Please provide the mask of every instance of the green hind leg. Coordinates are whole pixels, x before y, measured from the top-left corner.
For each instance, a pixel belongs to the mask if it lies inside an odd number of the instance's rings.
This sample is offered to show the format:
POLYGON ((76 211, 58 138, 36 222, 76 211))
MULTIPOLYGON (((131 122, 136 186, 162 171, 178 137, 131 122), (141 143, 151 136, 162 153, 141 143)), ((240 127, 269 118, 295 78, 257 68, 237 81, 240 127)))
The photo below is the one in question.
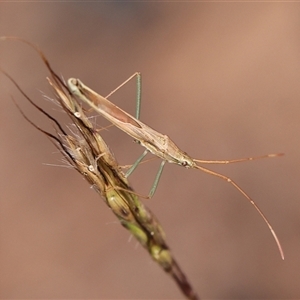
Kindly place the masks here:
MULTIPOLYGON (((160 178, 162 174, 163 169, 166 162, 167 161, 163 160, 160 166, 151 189, 147 198, 150 199, 154 194, 157 188, 160 178)), ((147 155, 148 151, 146 149, 144 152, 138 159, 130 168, 130 169, 126 172, 125 177, 131 176, 130 175, 137 167, 146 155, 147 155)))
POLYGON ((145 150, 143 153, 136 161, 128 170, 125 175, 125 177, 129 177, 137 167, 146 155, 147 155, 148 151, 149 150, 145 150))
MULTIPOLYGON (((136 113, 135 115, 136 119, 140 119, 141 103, 141 74, 139 73, 135 73, 130 79, 136 76, 136 83, 137 87, 136 94, 136 113)), ((148 198, 151 198, 154 194, 156 190, 166 161, 162 161, 160 167, 156 176, 153 184, 149 193, 148 198)), ((145 150, 143 153, 130 168, 126 173, 125 176, 127 177, 137 168, 140 163, 148 153, 148 150, 145 150)))
POLYGON ((136 100, 136 119, 138 119, 138 121, 140 117, 141 105, 141 74, 139 73, 138 72, 136 76, 137 78, 137 83, 136 100))
POLYGON ((164 166, 166 162, 164 159, 161 163, 160 167, 156 176, 152 187, 148 196, 149 200, 153 196, 156 190, 162 173, 164 166))

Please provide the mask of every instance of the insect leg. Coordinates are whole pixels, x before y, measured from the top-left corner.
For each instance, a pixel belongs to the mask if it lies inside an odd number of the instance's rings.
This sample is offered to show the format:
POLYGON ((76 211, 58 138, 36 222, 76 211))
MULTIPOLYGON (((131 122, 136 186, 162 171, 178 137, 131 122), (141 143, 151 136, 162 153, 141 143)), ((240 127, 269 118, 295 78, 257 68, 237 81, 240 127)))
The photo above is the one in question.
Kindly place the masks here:
POLYGON ((121 84, 107 95, 106 96, 105 98, 108 98, 122 87, 125 85, 131 80, 135 77, 141 74, 138 72, 136 72, 132 75, 121 84))
POLYGON ((158 184, 159 181, 165 164, 166 162, 166 160, 163 160, 161 164, 157 174, 154 181, 153 185, 148 196, 148 199, 152 198, 152 197, 154 194, 157 188, 158 184))
POLYGON ((145 150, 143 153, 136 161, 128 170, 125 175, 125 177, 129 177, 134 170, 136 169, 139 164, 147 154, 148 152, 148 150, 145 150))
POLYGON ((139 120, 141 108, 141 73, 137 73, 136 76, 137 80, 137 84, 136 99, 136 119, 138 119, 139 120))
POLYGON ((136 72, 132 75, 120 85, 106 96, 105 98, 108 98, 122 87, 135 77, 137 78, 137 82, 136 99, 136 119, 139 119, 140 115, 141 105, 141 73, 137 72, 136 72))

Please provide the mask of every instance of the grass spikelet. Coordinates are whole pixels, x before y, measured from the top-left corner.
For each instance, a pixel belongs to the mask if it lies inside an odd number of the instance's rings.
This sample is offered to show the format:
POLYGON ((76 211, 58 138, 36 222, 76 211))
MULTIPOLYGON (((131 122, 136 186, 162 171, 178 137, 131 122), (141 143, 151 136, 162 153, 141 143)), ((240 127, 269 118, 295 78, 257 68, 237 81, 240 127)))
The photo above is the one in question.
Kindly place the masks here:
POLYGON ((50 73, 48 80, 54 90, 57 101, 73 122, 79 134, 68 134, 63 128, 58 121, 40 107, 28 97, 10 75, 1 70, 15 85, 26 99, 37 109, 54 123, 56 130, 54 134, 48 132, 35 125, 22 111, 17 104, 20 111, 27 121, 48 137, 62 153, 67 161, 91 184, 95 191, 100 194, 120 222, 140 243, 148 252, 151 256, 174 280, 184 295, 189 299, 195 300, 199 298, 173 256, 166 242, 165 235, 162 227, 152 212, 142 203, 137 195, 130 186, 128 181, 106 143, 87 117, 81 106, 72 95, 65 83, 55 74, 44 54, 35 46, 25 40, 19 39, 34 48, 38 53, 44 62, 50 73))

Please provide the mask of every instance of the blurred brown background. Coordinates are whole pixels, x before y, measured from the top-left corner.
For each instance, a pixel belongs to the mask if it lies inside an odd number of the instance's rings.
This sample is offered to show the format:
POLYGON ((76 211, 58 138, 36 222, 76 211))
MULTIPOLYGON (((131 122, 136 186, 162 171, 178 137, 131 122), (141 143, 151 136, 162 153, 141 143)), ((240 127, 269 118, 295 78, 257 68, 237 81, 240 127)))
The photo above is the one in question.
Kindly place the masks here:
MULTIPOLYGON (((0 3, 0 35, 20 36, 40 45, 55 70, 65 78, 76 77, 101 94, 107 94, 137 70, 143 73, 143 96, 141 120, 169 136, 185 151, 198 159, 231 159, 284 151, 285 157, 212 168, 231 177, 249 193, 265 213, 274 227, 284 248, 286 260, 282 261, 270 232, 252 206, 231 186, 221 180, 195 170, 190 170, 167 164, 154 199, 144 201, 159 218, 167 234, 167 240, 176 258, 194 287, 204 299, 275 299, 299 298, 300 232, 299 148, 300 144, 300 3, 294 3, 58 3, 0 3)), ((1 74, 0 85, 1 198, 0 203, 0 297, 6 298, 183 299, 175 283, 151 259, 146 251, 120 226, 112 213, 78 173, 66 168, 49 166, 44 164, 62 165, 61 156, 49 141, 23 119, 10 99, 11 94, 33 121, 45 129, 52 130, 51 123, 29 105, 12 84, 1 74)), ((52 95, 46 80, 47 72, 36 53, 26 45, 15 42, 0 43, 0 65, 14 77, 29 96, 66 124, 70 121, 50 102, 44 100, 42 94, 52 95)), ((118 129, 111 128, 103 135, 121 164, 131 164, 144 150, 118 129)), ((132 185, 139 193, 148 194, 160 161, 156 160, 138 168, 131 178, 132 185)), ((135 85, 133 81, 112 97, 112 101, 133 115, 135 110, 135 85)), ((108 124, 98 117, 99 127, 108 124)))

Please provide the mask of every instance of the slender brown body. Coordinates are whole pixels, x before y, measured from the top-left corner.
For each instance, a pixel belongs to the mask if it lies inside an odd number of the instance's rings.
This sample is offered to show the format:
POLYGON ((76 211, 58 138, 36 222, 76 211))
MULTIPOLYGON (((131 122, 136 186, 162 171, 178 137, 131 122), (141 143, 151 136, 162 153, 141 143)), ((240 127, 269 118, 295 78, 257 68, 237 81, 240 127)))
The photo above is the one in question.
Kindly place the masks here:
MULTIPOLYGON (((70 78, 68 81, 68 86, 69 90, 75 98, 84 102, 113 124, 132 137, 153 154, 170 163, 174 163, 189 168, 193 168, 201 170, 207 173, 218 177, 226 181, 232 185, 251 203, 261 216, 269 228, 277 244, 282 259, 284 259, 284 254, 281 245, 277 236, 269 221, 251 197, 236 183, 231 178, 203 167, 197 164, 196 162, 205 163, 219 163, 223 164, 269 157, 275 157, 283 155, 282 153, 265 155, 260 157, 252 158, 240 159, 229 161, 213 161, 197 160, 192 158, 186 153, 179 149, 175 143, 166 135, 161 134, 143 123, 109 101, 109 100, 98 94, 86 86, 78 79, 70 78)), ((163 168, 164 161, 162 165, 163 168)))
POLYGON ((195 168, 196 164, 192 158, 186 153, 179 149, 177 145, 166 135, 161 134, 124 111, 120 108, 109 101, 86 86, 78 79, 72 78, 68 80, 68 86, 73 95, 79 100, 83 101, 116 126, 132 137, 153 154, 170 163, 174 163, 187 167, 195 168))

